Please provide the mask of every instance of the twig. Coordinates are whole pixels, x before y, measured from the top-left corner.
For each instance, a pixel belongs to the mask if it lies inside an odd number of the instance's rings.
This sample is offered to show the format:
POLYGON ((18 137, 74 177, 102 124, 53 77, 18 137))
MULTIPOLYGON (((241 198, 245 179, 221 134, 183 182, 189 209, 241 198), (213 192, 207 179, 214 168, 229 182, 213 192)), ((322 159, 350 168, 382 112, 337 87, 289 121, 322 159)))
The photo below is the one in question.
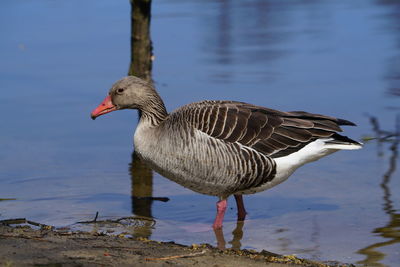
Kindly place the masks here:
POLYGON ((181 258, 186 258, 199 256, 203 255, 208 251, 204 250, 203 251, 195 253, 188 254, 182 255, 171 256, 158 258, 148 258, 144 259, 147 261, 158 260, 167 260, 181 258))
POLYGON ((0 224, 6 225, 15 224, 24 224, 26 223, 32 225, 37 226, 44 229, 51 229, 55 227, 43 224, 28 220, 25 218, 15 218, 17 219, 12 219, 0 220, 0 224))
POLYGON ((140 216, 132 217, 124 217, 113 220, 110 219, 106 220, 101 220, 97 221, 98 213, 97 211, 95 219, 90 221, 80 221, 76 223, 80 223, 82 224, 101 223, 121 223, 121 221, 126 220, 130 220, 145 221, 149 221, 154 223, 155 226, 155 220, 151 218, 145 217, 138 217, 140 216))
POLYGON ((10 219, 0 220, 0 224, 8 225, 11 224, 20 224, 27 223, 27 220, 24 218, 18 218, 14 219, 10 219))
POLYGON ((97 221, 98 216, 99 212, 97 211, 95 215, 95 218, 93 220, 87 221, 80 221, 76 223, 86 224, 87 222, 87 224, 92 223, 96 223, 97 221))
POLYGON ((98 217, 99 212, 97 211, 94 219, 93 222, 96 222, 98 217))

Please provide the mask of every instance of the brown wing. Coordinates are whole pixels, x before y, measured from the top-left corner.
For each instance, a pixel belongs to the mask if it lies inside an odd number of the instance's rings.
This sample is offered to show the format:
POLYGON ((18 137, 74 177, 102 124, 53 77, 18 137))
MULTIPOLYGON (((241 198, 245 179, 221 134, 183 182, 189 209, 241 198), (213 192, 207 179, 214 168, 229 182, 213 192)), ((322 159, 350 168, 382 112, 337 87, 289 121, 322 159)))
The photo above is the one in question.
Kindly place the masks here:
POLYGON ((185 106, 180 110, 191 125, 213 137, 232 143, 237 142, 243 145, 251 147, 271 157, 280 157, 291 153, 300 149, 310 142, 319 138, 325 138, 342 131, 339 125, 354 125, 352 122, 318 114, 313 114, 300 111, 284 112, 240 102, 226 101, 204 101, 185 106))

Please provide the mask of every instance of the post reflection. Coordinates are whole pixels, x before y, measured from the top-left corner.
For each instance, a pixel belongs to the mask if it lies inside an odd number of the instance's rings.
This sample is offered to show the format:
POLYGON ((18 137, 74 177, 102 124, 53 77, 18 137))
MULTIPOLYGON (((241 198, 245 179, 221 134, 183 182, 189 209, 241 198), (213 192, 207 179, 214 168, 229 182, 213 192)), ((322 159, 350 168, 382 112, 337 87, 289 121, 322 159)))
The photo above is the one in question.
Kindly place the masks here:
POLYGON ((153 177, 152 170, 147 167, 140 159, 134 151, 132 154, 132 162, 130 163, 129 172, 131 176, 131 191, 132 207, 132 211, 135 215, 140 216, 152 218, 152 212, 151 208, 153 199, 152 200, 153 177))
MULTIPOLYGON (((386 266, 380 262, 386 257, 386 254, 378 250, 384 247, 391 246, 397 243, 400 243, 400 213, 395 208, 392 199, 391 201, 390 181, 396 169, 398 154, 398 146, 400 142, 400 115, 397 115, 396 120, 396 129, 394 133, 387 132, 380 130, 377 118, 371 117, 370 121, 372 122, 375 133, 379 137, 377 140, 380 148, 382 147, 384 142, 389 142, 391 155, 389 161, 389 168, 383 176, 382 181, 380 185, 383 191, 383 210, 389 217, 388 223, 382 227, 376 228, 371 232, 388 240, 383 242, 379 242, 371 245, 359 250, 358 253, 366 256, 367 257, 363 260, 356 263, 371 266, 369 265, 378 266, 386 266), (382 133, 386 133, 386 135, 382 137, 382 133)), ((378 152, 378 155, 382 155, 382 152, 378 152)))

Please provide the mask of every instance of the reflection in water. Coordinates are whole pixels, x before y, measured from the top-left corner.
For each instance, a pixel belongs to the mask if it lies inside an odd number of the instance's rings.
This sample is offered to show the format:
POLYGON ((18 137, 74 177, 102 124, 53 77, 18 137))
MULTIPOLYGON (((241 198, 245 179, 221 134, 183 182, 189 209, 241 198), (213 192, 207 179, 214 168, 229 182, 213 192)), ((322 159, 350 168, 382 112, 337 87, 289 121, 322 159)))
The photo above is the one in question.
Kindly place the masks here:
POLYGON ((166 202, 170 200, 165 197, 152 197, 153 181, 153 175, 152 170, 145 165, 140 159, 134 151, 132 154, 132 161, 130 165, 129 171, 131 176, 132 185, 131 189, 132 211, 135 215, 139 217, 145 218, 148 220, 144 220, 142 224, 133 228, 133 236, 138 237, 144 237, 149 238, 152 233, 152 228, 155 224, 152 214, 152 205, 153 201, 159 201, 166 202))
POLYGON ((130 165, 129 171, 131 176, 132 186, 131 192, 132 206, 132 211, 135 215, 147 217, 152 218, 152 214, 151 207, 153 199, 152 200, 153 177, 152 172, 140 159, 134 151, 132 154, 132 161, 130 165))
MULTIPOLYGON (((293 25, 290 10, 296 6, 284 1, 258 0, 244 1, 219 0, 217 8, 218 10, 212 18, 206 17, 207 27, 203 48, 209 55, 209 60, 223 67, 210 72, 214 81, 219 82, 246 81, 249 75, 258 77, 262 80, 270 81, 277 78, 276 70, 270 69, 271 63, 292 53, 285 43, 296 37, 296 29, 298 25, 293 25), (262 63, 262 68, 253 68, 257 63, 262 63)), ((308 30, 299 34, 303 39, 306 34, 311 38, 320 37, 321 29, 324 25, 326 14, 330 15, 330 9, 322 10, 318 1, 302 1, 301 5, 306 5, 307 23, 311 24, 308 30)))
POLYGON ((217 39, 216 41, 217 45, 215 46, 216 52, 217 57, 216 58, 217 62, 221 64, 228 64, 232 63, 232 49, 231 45, 232 39, 231 32, 232 24, 230 16, 231 16, 231 4, 230 0, 220 0, 220 5, 217 25, 218 29, 217 39))
MULTIPOLYGON (((241 246, 241 241, 243 237, 243 233, 244 221, 240 221, 238 220, 235 228, 232 233, 233 237, 233 239, 229 242, 232 246, 232 249, 236 250, 240 250, 241 246)), ((222 228, 218 229, 214 229, 214 231, 217 243, 217 248, 224 250, 226 249, 226 243, 223 232, 222 228)))
POLYGON ((219 64, 240 63, 253 63, 256 61, 260 61, 264 62, 269 60, 278 58, 286 52, 277 46, 289 36, 284 33, 278 32, 270 27, 272 21, 280 20, 282 15, 270 11, 274 8, 279 8, 268 1, 262 0, 254 0, 251 4, 247 3, 224 0, 219 3, 219 11, 215 23, 211 23, 212 28, 211 33, 215 34, 212 39, 215 43, 212 47, 213 57, 219 64), (236 23, 239 19, 241 23, 236 23))
POLYGON ((256 73, 264 79, 270 79, 272 74, 265 70, 253 70, 248 67, 256 62, 268 62, 279 58, 288 52, 279 46, 289 36, 281 31, 277 31, 270 27, 271 23, 283 18, 280 12, 270 12, 274 5, 270 1, 260 0, 254 0, 246 3, 238 1, 222 0, 218 2, 218 11, 213 19, 205 19, 205 21, 209 21, 208 25, 209 29, 206 31, 208 35, 204 39, 207 43, 203 46, 210 54, 208 59, 224 67, 212 72, 212 79, 217 82, 231 82, 239 76, 244 75, 240 80, 241 82, 247 72, 256 73), (244 72, 240 73, 234 66, 245 64, 244 72))
MULTIPOLYGON (((131 0, 131 60, 128 75, 134 75, 149 81, 151 81, 152 57, 152 44, 150 34, 151 0, 131 0)), ((152 198, 153 178, 152 170, 145 165, 140 159, 135 152, 132 152, 132 161, 129 170, 131 177, 131 186, 132 212, 138 216, 143 216, 148 218, 152 218, 152 203, 154 199, 152 198)), ((152 225, 144 223, 141 227, 135 227, 133 235, 149 238, 152 233, 152 225)))
POLYGON ((243 233, 244 221, 237 221, 237 223, 236 228, 233 230, 232 235, 233 233, 233 237, 232 241, 228 242, 232 245, 232 249, 236 250, 240 250, 241 246, 241 240, 243 237, 243 233))
MULTIPOLYGON (((385 265, 378 263, 385 258, 386 254, 376 249, 400 243, 400 213, 395 208, 391 199, 391 196, 389 183, 393 173, 395 172, 398 155, 398 147, 400 140, 400 114, 396 118, 396 131, 388 136, 394 136, 393 140, 388 139, 387 136, 381 137, 382 132, 379 128, 378 120, 375 118, 371 119, 375 133, 380 138, 377 138, 378 143, 389 142, 391 143, 390 148, 391 154, 389 162, 389 167, 387 171, 383 176, 382 182, 380 185, 383 190, 383 209, 389 216, 389 221, 387 225, 375 229, 372 233, 377 234, 382 237, 389 240, 387 241, 376 243, 359 250, 358 253, 365 255, 367 258, 357 263, 361 264, 379 266, 385 266, 385 265)), ((378 146, 382 148, 382 145, 378 146)))
MULTIPOLYGON (((383 191, 383 209, 385 213, 389 215, 389 221, 385 226, 376 228, 371 232, 389 240, 382 242, 376 243, 359 250, 358 253, 366 255, 366 259, 357 263, 378 266, 385 266, 380 263, 387 255, 377 249, 400 243, 400 212, 395 208, 391 199, 391 193, 389 183, 396 169, 396 165, 398 157, 398 147, 400 140, 400 113, 396 118, 395 132, 382 131, 379 126, 378 120, 374 117, 369 117, 377 138, 378 148, 378 155, 383 156, 383 144, 389 142, 391 155, 389 161, 389 168, 383 176, 382 181, 380 185, 383 191)), ((388 83, 387 94, 395 96, 400 96, 400 54, 396 53, 388 62, 388 73, 386 76, 388 83)), ((395 32, 397 37, 399 37, 400 32, 399 22, 400 24, 400 1, 377 0, 379 4, 389 7, 388 12, 389 18, 393 22, 386 27, 395 32)), ((397 39, 396 47, 400 49, 400 38, 397 39)))
POLYGON ((313 247, 309 249, 310 253, 312 259, 317 259, 319 258, 318 255, 321 255, 320 246, 320 241, 319 243, 320 235, 320 227, 317 220, 316 216, 313 216, 312 221, 312 232, 310 238, 311 243, 315 245, 313 247))

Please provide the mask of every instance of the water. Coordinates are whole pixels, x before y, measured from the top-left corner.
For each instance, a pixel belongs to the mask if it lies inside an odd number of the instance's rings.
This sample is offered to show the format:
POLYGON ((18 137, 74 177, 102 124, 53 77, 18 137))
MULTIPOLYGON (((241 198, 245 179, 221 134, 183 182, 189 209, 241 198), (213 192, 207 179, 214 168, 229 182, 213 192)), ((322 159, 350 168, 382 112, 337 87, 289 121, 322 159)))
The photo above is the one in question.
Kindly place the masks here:
MULTIPOLYGON (((131 166, 132 136, 138 119, 135 111, 114 112, 91 122, 88 114, 104 97, 110 85, 129 71, 130 7, 128 1, 5 1, 0 4, 1 57, 0 64, 0 163, 0 198, 14 198, 18 200, 0 201, 0 219, 24 217, 40 222, 58 226, 71 225, 76 228, 91 229, 92 225, 73 225, 79 221, 92 220, 98 210, 100 220, 124 217, 147 212, 155 220, 138 227, 136 223, 126 224, 123 231, 156 239, 189 244, 206 242, 216 245, 217 241, 210 227, 215 214, 215 198, 196 194, 154 174, 152 184, 142 185, 144 194, 151 192, 154 197, 169 197, 168 202, 139 198, 130 197, 141 185, 131 184, 132 170, 131 166)), ((155 57, 152 75, 168 109, 172 110, 187 103, 204 99, 233 99, 284 110, 303 110, 345 118, 357 123, 359 127, 346 127, 346 134, 354 138, 386 136, 395 131, 400 105, 400 2, 394 1, 176 1, 153 2, 152 33, 155 57), (371 116, 378 121, 381 132, 374 131, 371 116)), ((399 180, 397 147, 394 137, 384 141, 370 140, 362 150, 340 152, 300 169, 286 182, 268 191, 244 197, 249 215, 244 225, 236 225, 235 203, 231 198, 223 229, 227 247, 256 249, 320 260, 335 260, 351 263, 365 263, 370 266, 398 266, 400 262, 399 180)))

